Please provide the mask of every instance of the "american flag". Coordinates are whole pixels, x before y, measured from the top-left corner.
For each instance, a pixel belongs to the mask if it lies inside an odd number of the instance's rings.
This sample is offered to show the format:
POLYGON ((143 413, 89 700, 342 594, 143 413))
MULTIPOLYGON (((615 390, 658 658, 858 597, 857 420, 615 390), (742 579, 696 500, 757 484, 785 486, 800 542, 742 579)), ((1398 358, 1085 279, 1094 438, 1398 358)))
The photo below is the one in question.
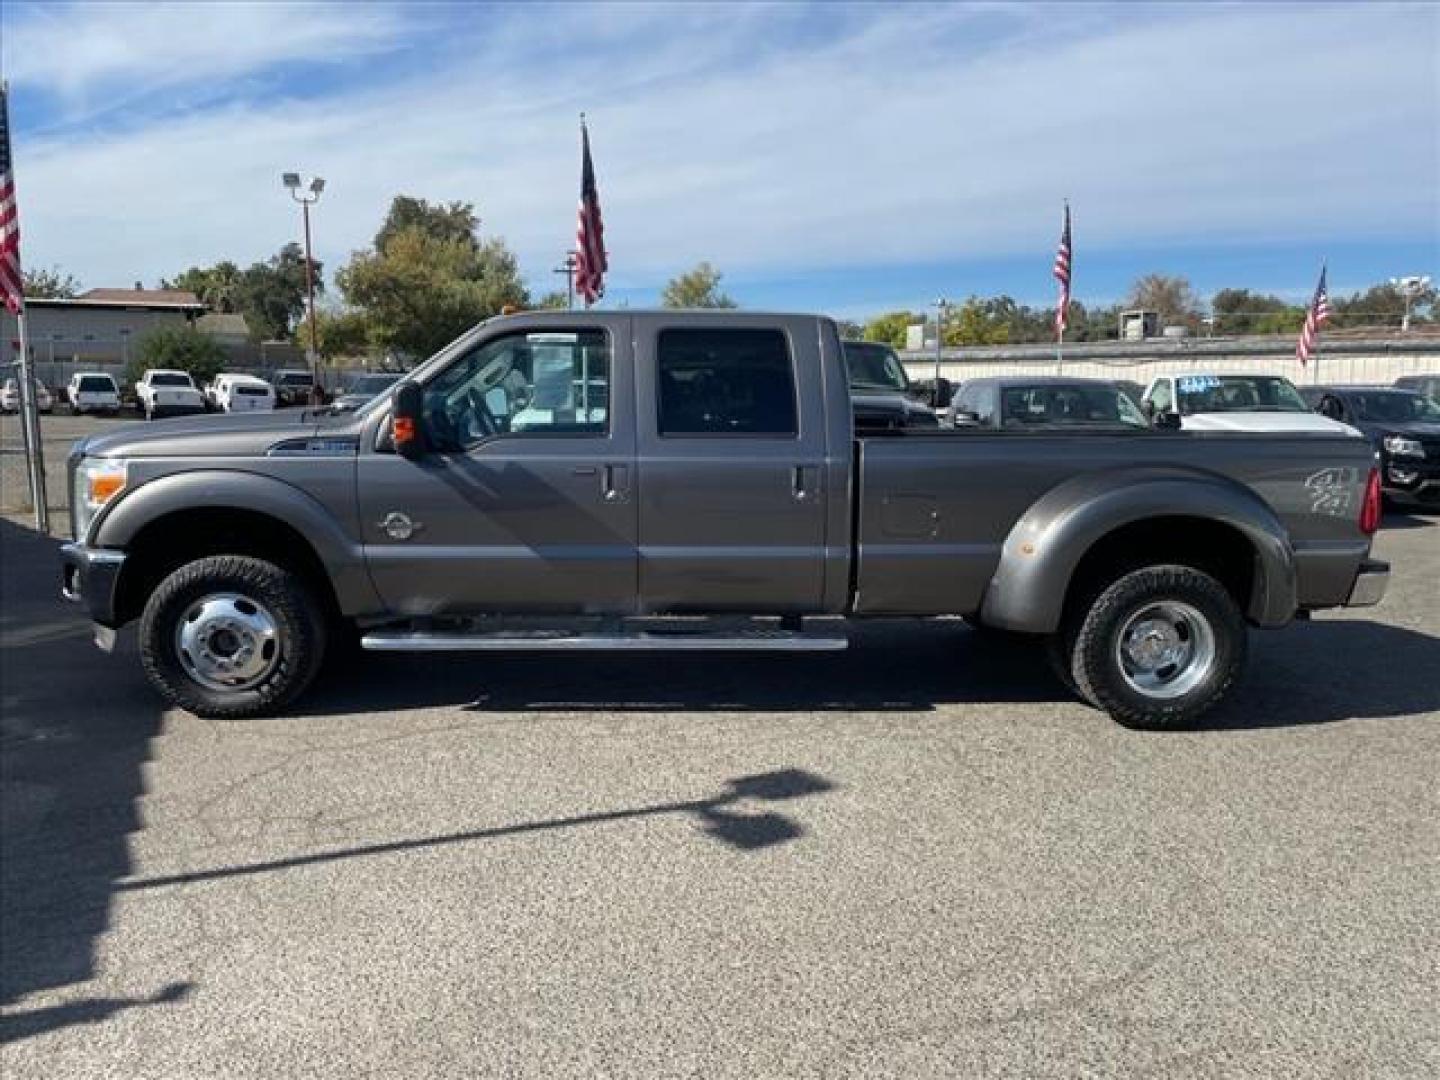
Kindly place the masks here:
POLYGON ((1068 312, 1071 296, 1071 226, 1070 211, 1067 203, 1065 207, 1063 228, 1053 267, 1053 275, 1060 284, 1060 292, 1055 317, 1057 337, 1063 334, 1068 325, 1068 312))
POLYGON ((604 294, 604 275, 608 268, 603 236, 603 223, 591 156, 587 129, 582 118, 582 179, 576 238, 575 285, 588 307, 604 294))
POLYGON ((1320 327, 1330 318, 1330 310, 1326 280, 1326 268, 1322 265, 1322 271, 1304 323, 1296 349, 1296 357, 1304 367, 1316 349, 1320 327))
POLYGON ((14 182, 8 119, 8 92, 0 85, 0 299, 11 313, 19 315, 23 302, 23 280, 21 272, 19 243, 20 237, 18 211, 14 182))

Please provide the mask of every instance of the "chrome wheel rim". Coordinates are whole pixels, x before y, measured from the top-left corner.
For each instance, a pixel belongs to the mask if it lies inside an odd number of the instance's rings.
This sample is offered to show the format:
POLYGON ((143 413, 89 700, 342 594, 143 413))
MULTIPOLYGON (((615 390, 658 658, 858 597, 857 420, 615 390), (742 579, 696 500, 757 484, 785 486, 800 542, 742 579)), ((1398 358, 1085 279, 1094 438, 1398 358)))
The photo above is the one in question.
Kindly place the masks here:
POLYGON ((279 664, 282 653, 282 637, 278 621, 266 607, 253 599, 238 593, 216 593, 195 600, 185 611, 176 629, 176 650, 185 672, 199 684, 211 690, 233 693, 251 689, 264 681, 279 664))
POLYGON ((1216 636, 1209 621, 1197 608, 1185 603, 1167 600, 1147 604, 1131 615, 1123 625, 1116 641, 1116 659, 1124 680, 1131 689, 1149 699, 1174 699, 1191 692, 1209 676, 1217 662, 1216 636))

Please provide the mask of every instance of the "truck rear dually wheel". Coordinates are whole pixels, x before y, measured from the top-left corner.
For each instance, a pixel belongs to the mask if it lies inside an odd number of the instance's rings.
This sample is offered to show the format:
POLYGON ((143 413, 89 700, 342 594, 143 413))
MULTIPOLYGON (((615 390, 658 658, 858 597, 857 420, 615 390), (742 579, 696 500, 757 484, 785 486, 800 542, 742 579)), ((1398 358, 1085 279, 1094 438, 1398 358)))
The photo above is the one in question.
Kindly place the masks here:
POLYGON ((1058 639, 1057 648, 1080 695, 1128 727, 1166 729, 1185 726, 1222 701, 1242 671, 1247 651, 1247 627, 1239 608, 1224 586, 1203 571, 1183 565, 1162 565, 1133 570, 1108 585, 1085 609, 1076 612, 1058 639))
POLYGON ((179 567, 160 582, 148 601, 140 622, 139 643, 143 666, 151 682, 166 700, 201 717, 238 718, 270 714, 280 709, 309 686, 320 666, 326 646, 326 617, 306 582, 293 572, 262 559, 245 556, 222 555, 203 558, 179 567))

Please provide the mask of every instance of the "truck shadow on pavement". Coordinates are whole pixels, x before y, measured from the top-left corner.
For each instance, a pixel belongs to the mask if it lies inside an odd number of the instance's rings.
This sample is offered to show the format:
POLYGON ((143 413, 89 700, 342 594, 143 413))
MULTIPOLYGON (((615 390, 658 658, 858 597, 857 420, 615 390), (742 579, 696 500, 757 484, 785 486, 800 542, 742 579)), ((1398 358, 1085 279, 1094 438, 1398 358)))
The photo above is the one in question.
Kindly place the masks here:
MULTIPOLYGON (((1078 703, 1050 672, 1040 646, 1033 641, 977 633, 956 620, 933 623, 884 620, 857 625, 848 652, 825 654, 611 656, 589 653, 565 655, 485 654, 424 655, 364 654, 333 666, 296 710, 299 717, 406 708, 451 707, 477 713, 571 712, 618 713, 927 713, 951 705, 1078 703)), ((1359 618, 1316 620, 1279 630, 1253 632, 1250 665, 1229 702, 1206 719, 1203 730, 1296 726, 1359 718, 1401 717, 1440 709, 1440 681, 1418 677, 1419 672, 1440 670, 1440 637, 1359 618)))
MULTIPOLYGON (((10 1006, 27 995, 81 983, 96 974, 96 942, 109 928, 115 883, 132 871, 127 837, 142 827, 137 804, 144 791, 142 772, 161 721, 159 702, 131 675, 120 677, 91 645, 87 620, 59 600, 57 542, 0 518, 0 1006, 10 1006)), ((0 1043, 75 1024, 98 1022, 121 1010, 176 1001, 190 991, 188 983, 173 982, 148 996, 81 1000, 0 1015, 0 1043)), ((137 663, 131 648, 118 661, 127 666, 137 663)))

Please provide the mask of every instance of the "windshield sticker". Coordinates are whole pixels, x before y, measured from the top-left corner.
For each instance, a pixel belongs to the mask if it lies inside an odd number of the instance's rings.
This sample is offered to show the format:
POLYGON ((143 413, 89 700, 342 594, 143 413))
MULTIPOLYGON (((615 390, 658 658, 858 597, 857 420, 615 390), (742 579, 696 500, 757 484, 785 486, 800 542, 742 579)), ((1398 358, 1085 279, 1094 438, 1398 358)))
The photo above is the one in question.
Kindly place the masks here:
POLYGON ((1305 485, 1310 494, 1313 513, 1339 517, 1349 515, 1352 506, 1355 487, 1358 480, 1358 472, 1351 468, 1329 468, 1313 474, 1306 479, 1305 485))
POLYGON ((1212 375, 1185 376, 1178 380, 1181 393, 1202 393, 1220 387, 1222 382, 1219 377, 1212 375))

